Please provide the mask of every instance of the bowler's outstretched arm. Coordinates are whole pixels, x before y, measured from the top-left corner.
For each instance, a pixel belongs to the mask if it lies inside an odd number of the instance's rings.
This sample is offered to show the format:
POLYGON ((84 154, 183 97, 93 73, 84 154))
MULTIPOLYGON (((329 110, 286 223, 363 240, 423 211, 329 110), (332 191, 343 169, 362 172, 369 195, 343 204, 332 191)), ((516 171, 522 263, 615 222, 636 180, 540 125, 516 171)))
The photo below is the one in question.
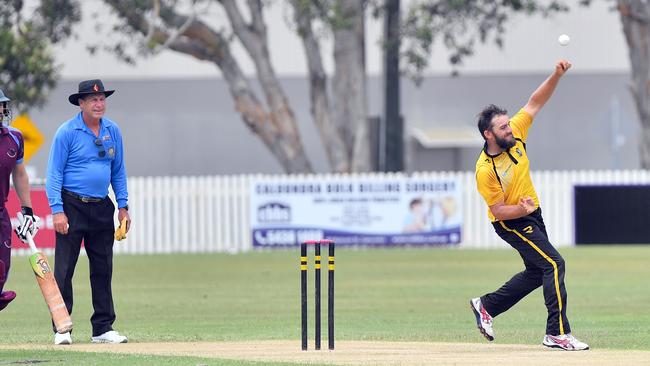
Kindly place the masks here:
POLYGON ((565 60, 559 60, 556 64, 554 72, 533 92, 527 103, 523 108, 528 113, 533 117, 537 114, 550 98, 555 90, 560 79, 572 66, 570 62, 565 60))

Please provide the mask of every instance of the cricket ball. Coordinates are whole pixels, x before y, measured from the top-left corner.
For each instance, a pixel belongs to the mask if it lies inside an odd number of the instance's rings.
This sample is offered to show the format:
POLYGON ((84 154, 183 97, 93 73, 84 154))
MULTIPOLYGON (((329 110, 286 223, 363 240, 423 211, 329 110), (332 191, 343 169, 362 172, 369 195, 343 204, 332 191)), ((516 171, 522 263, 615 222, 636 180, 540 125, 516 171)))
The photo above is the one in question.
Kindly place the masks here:
POLYGON ((564 34, 563 34, 559 36, 558 39, 559 44, 563 46, 567 46, 570 42, 570 38, 568 35, 564 34))

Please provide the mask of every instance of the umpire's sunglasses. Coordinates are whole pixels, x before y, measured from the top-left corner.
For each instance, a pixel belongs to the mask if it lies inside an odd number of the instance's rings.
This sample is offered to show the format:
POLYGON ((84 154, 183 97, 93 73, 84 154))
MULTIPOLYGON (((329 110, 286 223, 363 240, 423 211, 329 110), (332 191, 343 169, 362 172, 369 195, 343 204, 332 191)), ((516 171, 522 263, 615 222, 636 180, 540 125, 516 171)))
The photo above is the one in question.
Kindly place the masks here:
POLYGON ((101 139, 99 138, 98 138, 94 140, 94 144, 99 148, 101 148, 102 149, 98 152, 98 156, 101 158, 105 157, 106 153, 106 152, 103 147, 103 143, 101 139))

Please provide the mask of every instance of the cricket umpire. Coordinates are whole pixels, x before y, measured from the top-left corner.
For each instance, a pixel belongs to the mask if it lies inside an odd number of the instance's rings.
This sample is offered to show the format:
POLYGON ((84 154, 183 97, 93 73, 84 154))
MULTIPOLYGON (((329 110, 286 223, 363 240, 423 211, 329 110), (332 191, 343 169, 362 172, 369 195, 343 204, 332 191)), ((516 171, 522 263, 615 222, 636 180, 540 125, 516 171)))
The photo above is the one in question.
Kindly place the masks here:
MULTIPOLYGON (((82 240, 89 260, 91 291, 94 312, 91 318, 93 343, 126 343, 128 338, 113 330, 112 325, 116 318, 112 293, 113 250, 115 226, 114 221, 115 206, 108 196, 108 187, 112 186, 117 203, 119 221, 127 219, 127 232, 129 223, 127 181, 121 130, 117 124, 104 116, 106 109, 106 98, 113 94, 115 90, 106 90, 100 79, 80 81, 77 93, 68 96, 69 102, 81 109, 76 116, 62 124, 56 132, 52 145, 48 163, 46 187, 48 199, 53 215, 53 221, 56 238, 54 275, 68 310, 72 315, 73 303, 72 279, 80 251, 82 240)), ((55 332, 54 344, 72 344, 71 333, 60 334, 55 332)))
POLYGON ((548 314, 546 329, 543 345, 566 350, 587 350, 589 346, 573 337, 566 313, 567 307, 567 296, 564 282, 565 270, 565 261, 549 241, 537 195, 531 182, 526 144, 529 129, 536 115, 551 97, 561 78, 572 65, 567 61, 561 60, 556 63, 554 72, 532 93, 526 105, 510 119, 505 110, 494 105, 487 106, 479 115, 478 128, 485 141, 484 147, 476 164, 476 180, 478 190, 489 208, 488 215, 497 234, 519 252, 526 268, 494 292, 470 300, 470 305, 476 318, 478 329, 491 342, 494 338, 492 323, 493 318, 506 311, 535 289, 542 286, 548 314))

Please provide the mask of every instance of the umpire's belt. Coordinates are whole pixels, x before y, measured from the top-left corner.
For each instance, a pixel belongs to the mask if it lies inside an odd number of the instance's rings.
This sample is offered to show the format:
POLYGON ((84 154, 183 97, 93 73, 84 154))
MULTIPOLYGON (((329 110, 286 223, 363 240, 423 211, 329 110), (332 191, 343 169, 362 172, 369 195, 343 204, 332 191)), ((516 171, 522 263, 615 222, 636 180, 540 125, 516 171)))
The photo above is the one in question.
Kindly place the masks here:
POLYGON ((79 194, 69 191, 65 189, 62 189, 62 193, 66 195, 74 198, 82 202, 87 203, 93 203, 100 202, 104 200, 104 198, 87 197, 79 195, 79 194))

